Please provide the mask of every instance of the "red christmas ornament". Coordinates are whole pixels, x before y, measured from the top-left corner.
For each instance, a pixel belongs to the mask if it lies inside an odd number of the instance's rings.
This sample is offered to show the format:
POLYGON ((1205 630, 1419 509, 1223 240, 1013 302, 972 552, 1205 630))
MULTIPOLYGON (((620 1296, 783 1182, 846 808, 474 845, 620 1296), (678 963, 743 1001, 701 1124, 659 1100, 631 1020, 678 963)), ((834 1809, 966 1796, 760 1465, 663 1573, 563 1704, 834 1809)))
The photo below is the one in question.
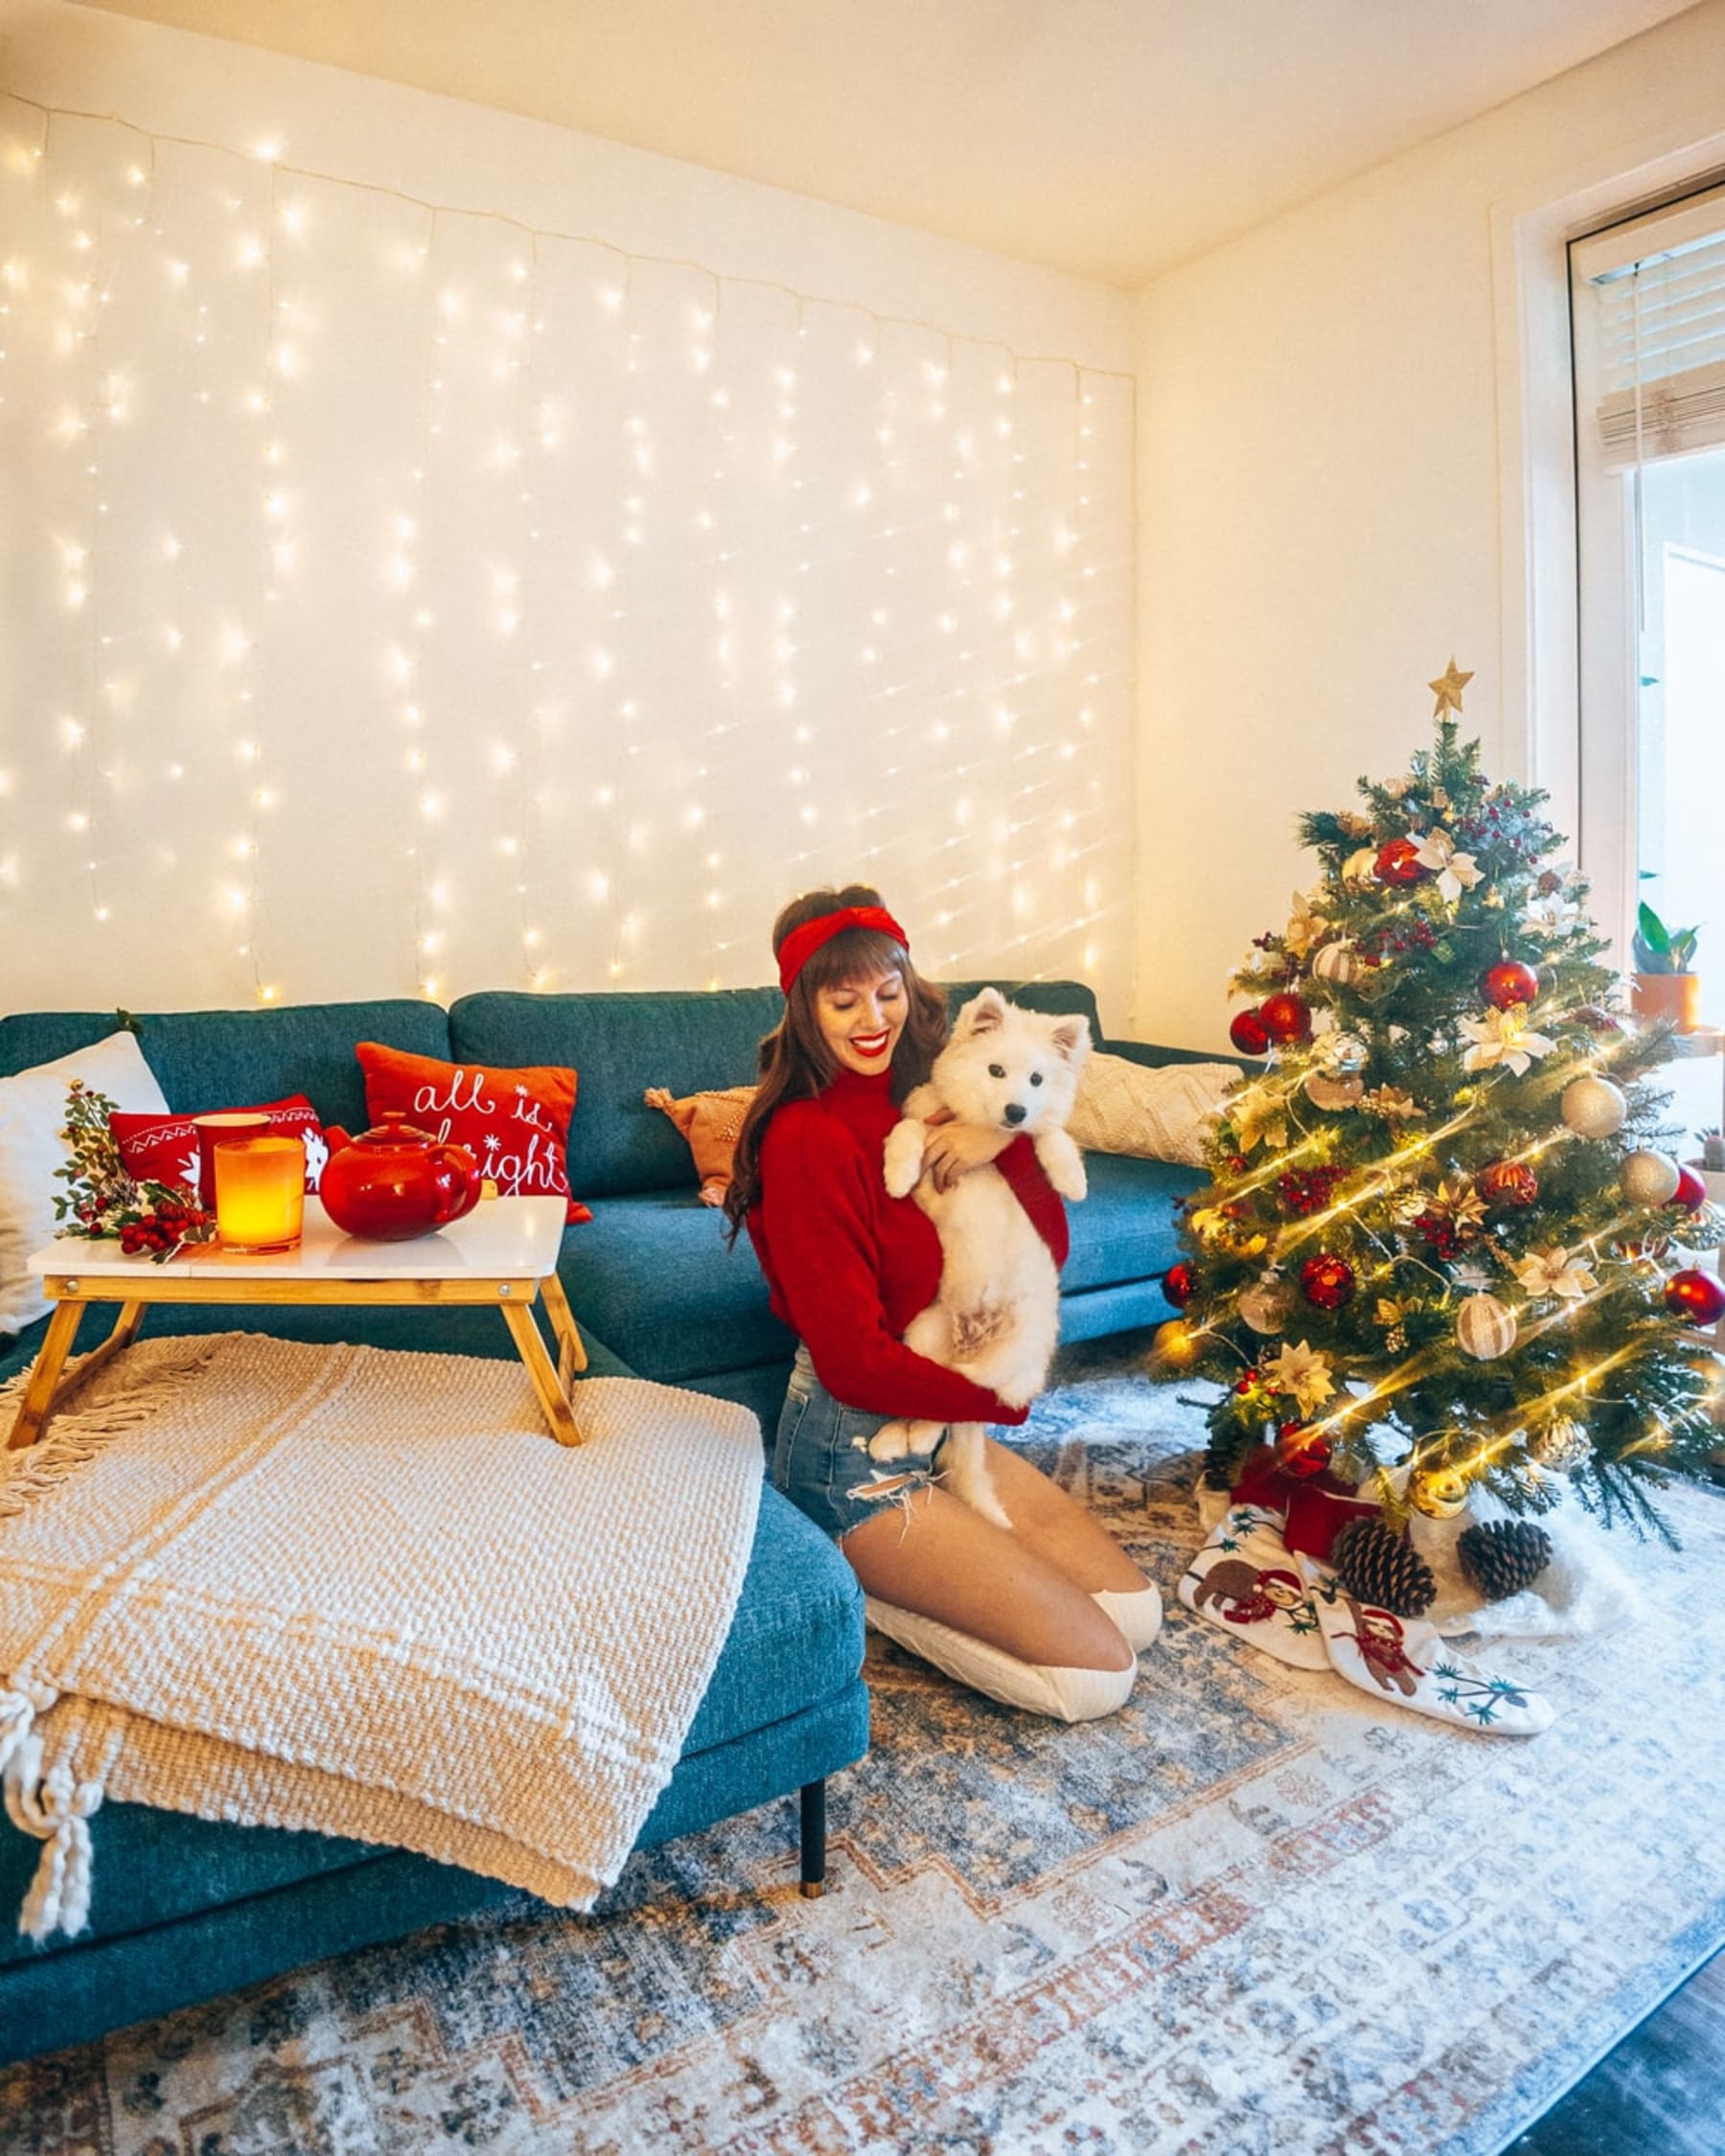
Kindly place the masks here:
POLYGON ((1171 1304, 1180 1309, 1185 1308, 1197 1292, 1198 1281, 1194 1269, 1189 1263, 1182 1261, 1174 1266, 1164 1274, 1162 1284, 1165 1296, 1171 1304))
POLYGON ((1247 1395, 1261 1384, 1261 1373, 1254 1365, 1247 1368, 1237 1381, 1233 1389, 1237 1395, 1247 1395))
POLYGON ((1230 1038, 1235 1048, 1244 1055, 1263 1055, 1270 1045, 1270 1034, 1255 1007, 1236 1014, 1230 1026, 1230 1038))
POLYGON ((1490 1007, 1503 1011, 1518 1005, 1531 1005, 1537 998, 1539 991, 1538 977, 1533 969, 1519 961, 1504 960, 1488 969, 1482 977, 1480 987, 1483 998, 1490 1007))
POLYGON ((1276 1434, 1276 1451, 1278 1465, 1289 1475, 1301 1478, 1314 1477, 1322 1473, 1328 1465, 1332 1452, 1330 1441, 1319 1431, 1297 1420, 1290 1420, 1279 1424, 1276 1434))
POLYGON ((1375 872, 1380 882, 1403 887, 1422 881, 1428 872, 1417 859, 1418 849, 1412 839, 1404 837, 1390 840, 1380 850, 1375 860, 1375 872))
POLYGON ((1258 1018, 1270 1040, 1278 1045, 1289 1045, 1309 1038, 1312 1027, 1312 1011, 1303 998, 1290 991, 1282 991, 1266 998, 1258 1007, 1258 1018))
POLYGON ((1725 1284, 1715 1275, 1694 1269, 1687 1269, 1674 1273, 1666 1284, 1664 1295, 1668 1310, 1694 1325, 1704 1327, 1715 1323, 1725 1313, 1725 1284))
POLYGON ((1480 1170, 1475 1180, 1476 1191, 1487 1206, 1531 1206, 1538 1198, 1538 1182, 1534 1172, 1522 1161, 1494 1161, 1480 1170))
POLYGON ((1677 1189, 1668 1203, 1670 1208, 1686 1212, 1695 1212, 1707 1200, 1707 1187, 1700 1173, 1687 1164, 1680 1164, 1677 1189))
POLYGON ((1344 1259, 1331 1253, 1321 1253, 1305 1261, 1300 1271, 1300 1286, 1305 1297, 1318 1308, 1332 1312, 1340 1309, 1351 1299, 1355 1290, 1355 1274, 1352 1267, 1344 1259))

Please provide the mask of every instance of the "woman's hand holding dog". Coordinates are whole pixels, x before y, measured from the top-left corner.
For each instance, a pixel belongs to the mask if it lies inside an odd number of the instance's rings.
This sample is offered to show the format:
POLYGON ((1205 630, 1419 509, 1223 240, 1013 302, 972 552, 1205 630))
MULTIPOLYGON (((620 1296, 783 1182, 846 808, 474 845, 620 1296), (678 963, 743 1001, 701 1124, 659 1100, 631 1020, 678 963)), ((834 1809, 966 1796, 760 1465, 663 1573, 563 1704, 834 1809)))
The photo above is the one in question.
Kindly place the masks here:
POLYGON ((994 1161, 1013 1142, 1015 1132, 992 1130, 947 1120, 927 1128, 923 1147, 923 1170, 931 1176, 935 1190, 945 1192, 964 1174, 994 1161))

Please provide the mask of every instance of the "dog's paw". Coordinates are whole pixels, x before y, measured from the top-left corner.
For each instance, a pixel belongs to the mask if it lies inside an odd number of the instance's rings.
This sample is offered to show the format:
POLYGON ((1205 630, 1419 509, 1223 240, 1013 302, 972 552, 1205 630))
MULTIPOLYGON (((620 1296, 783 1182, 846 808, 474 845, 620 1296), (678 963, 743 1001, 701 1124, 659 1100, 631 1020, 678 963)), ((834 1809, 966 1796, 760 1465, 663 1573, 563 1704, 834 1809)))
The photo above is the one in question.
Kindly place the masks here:
POLYGON ((884 1153, 884 1169, 886 1188, 890 1196, 902 1199, 912 1190, 922 1171, 924 1143, 923 1126, 914 1120, 900 1120, 886 1138, 884 1153))
POLYGON ((1052 1187, 1062 1198, 1074 1203, 1082 1201, 1088 1194, 1088 1181, 1080 1149, 1065 1131, 1051 1131, 1037 1137, 1035 1147, 1039 1161, 1052 1187))
POLYGON ((879 1461, 896 1461, 906 1457, 910 1449, 911 1424, 901 1419, 885 1424, 870 1439, 867 1448, 870 1458, 879 1461))

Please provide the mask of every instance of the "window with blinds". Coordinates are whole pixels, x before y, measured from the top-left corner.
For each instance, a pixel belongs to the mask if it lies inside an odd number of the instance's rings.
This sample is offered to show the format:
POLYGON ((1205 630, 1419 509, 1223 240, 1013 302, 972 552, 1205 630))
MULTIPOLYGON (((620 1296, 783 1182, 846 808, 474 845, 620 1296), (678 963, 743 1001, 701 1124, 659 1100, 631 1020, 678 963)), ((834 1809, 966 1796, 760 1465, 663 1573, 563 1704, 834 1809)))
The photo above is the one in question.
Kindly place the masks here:
POLYGON ((1633 967, 1628 933, 1644 898, 1671 929, 1700 925, 1704 1015, 1716 1026, 1725 1022, 1725 880, 1719 836, 1725 794, 1725 185, 1572 242, 1570 250, 1575 367, 1581 701, 1581 855, 1603 924, 1616 934, 1618 964, 1633 967))
POLYGON ((1606 468, 1620 470, 1654 459, 1725 447, 1725 192, 1723 186, 1668 212, 1635 220, 1576 246, 1571 260, 1591 302, 1597 397, 1595 421, 1606 468))

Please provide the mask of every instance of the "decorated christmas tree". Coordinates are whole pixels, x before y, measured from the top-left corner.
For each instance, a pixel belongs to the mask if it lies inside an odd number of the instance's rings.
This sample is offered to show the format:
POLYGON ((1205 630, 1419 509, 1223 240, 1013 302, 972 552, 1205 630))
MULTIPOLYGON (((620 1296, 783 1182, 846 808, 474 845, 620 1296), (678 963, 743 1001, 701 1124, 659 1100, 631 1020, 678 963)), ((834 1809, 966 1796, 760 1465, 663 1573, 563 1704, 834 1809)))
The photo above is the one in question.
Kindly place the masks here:
MULTIPOLYGON (((1253 999, 1230 1028, 1236 1047, 1268 1062, 1226 1100, 1206 1150, 1211 1182, 1183 1208, 1184 1257, 1165 1284, 1182 1316, 1158 1334, 1159 1370, 1216 1379, 1206 1481, 1230 1490, 1255 1461, 1375 1495, 1392 1532, 1415 1510, 1439 1519, 1459 1514, 1481 1484, 1518 1513, 1547 1509, 1566 1479, 1594 1511, 1660 1524, 1647 1489, 1676 1473, 1700 1473, 1718 1437, 1707 1411, 1718 1366, 1691 1330, 1725 1311, 1725 1289, 1690 1254, 1719 1243, 1721 1224, 1697 1177, 1668 1156, 1654 1068, 1669 1054, 1668 1032, 1625 1023, 1578 874, 1552 858, 1562 841, 1539 814, 1542 794, 1482 775, 1478 745, 1458 740, 1464 675, 1452 662, 1437 690, 1436 745, 1388 783, 1360 782, 1361 810, 1307 814, 1300 831, 1323 870, 1282 931, 1260 936, 1233 986, 1253 999)), ((1479 1568, 1512 1592, 1545 1537, 1501 1522, 1479 1568)))

